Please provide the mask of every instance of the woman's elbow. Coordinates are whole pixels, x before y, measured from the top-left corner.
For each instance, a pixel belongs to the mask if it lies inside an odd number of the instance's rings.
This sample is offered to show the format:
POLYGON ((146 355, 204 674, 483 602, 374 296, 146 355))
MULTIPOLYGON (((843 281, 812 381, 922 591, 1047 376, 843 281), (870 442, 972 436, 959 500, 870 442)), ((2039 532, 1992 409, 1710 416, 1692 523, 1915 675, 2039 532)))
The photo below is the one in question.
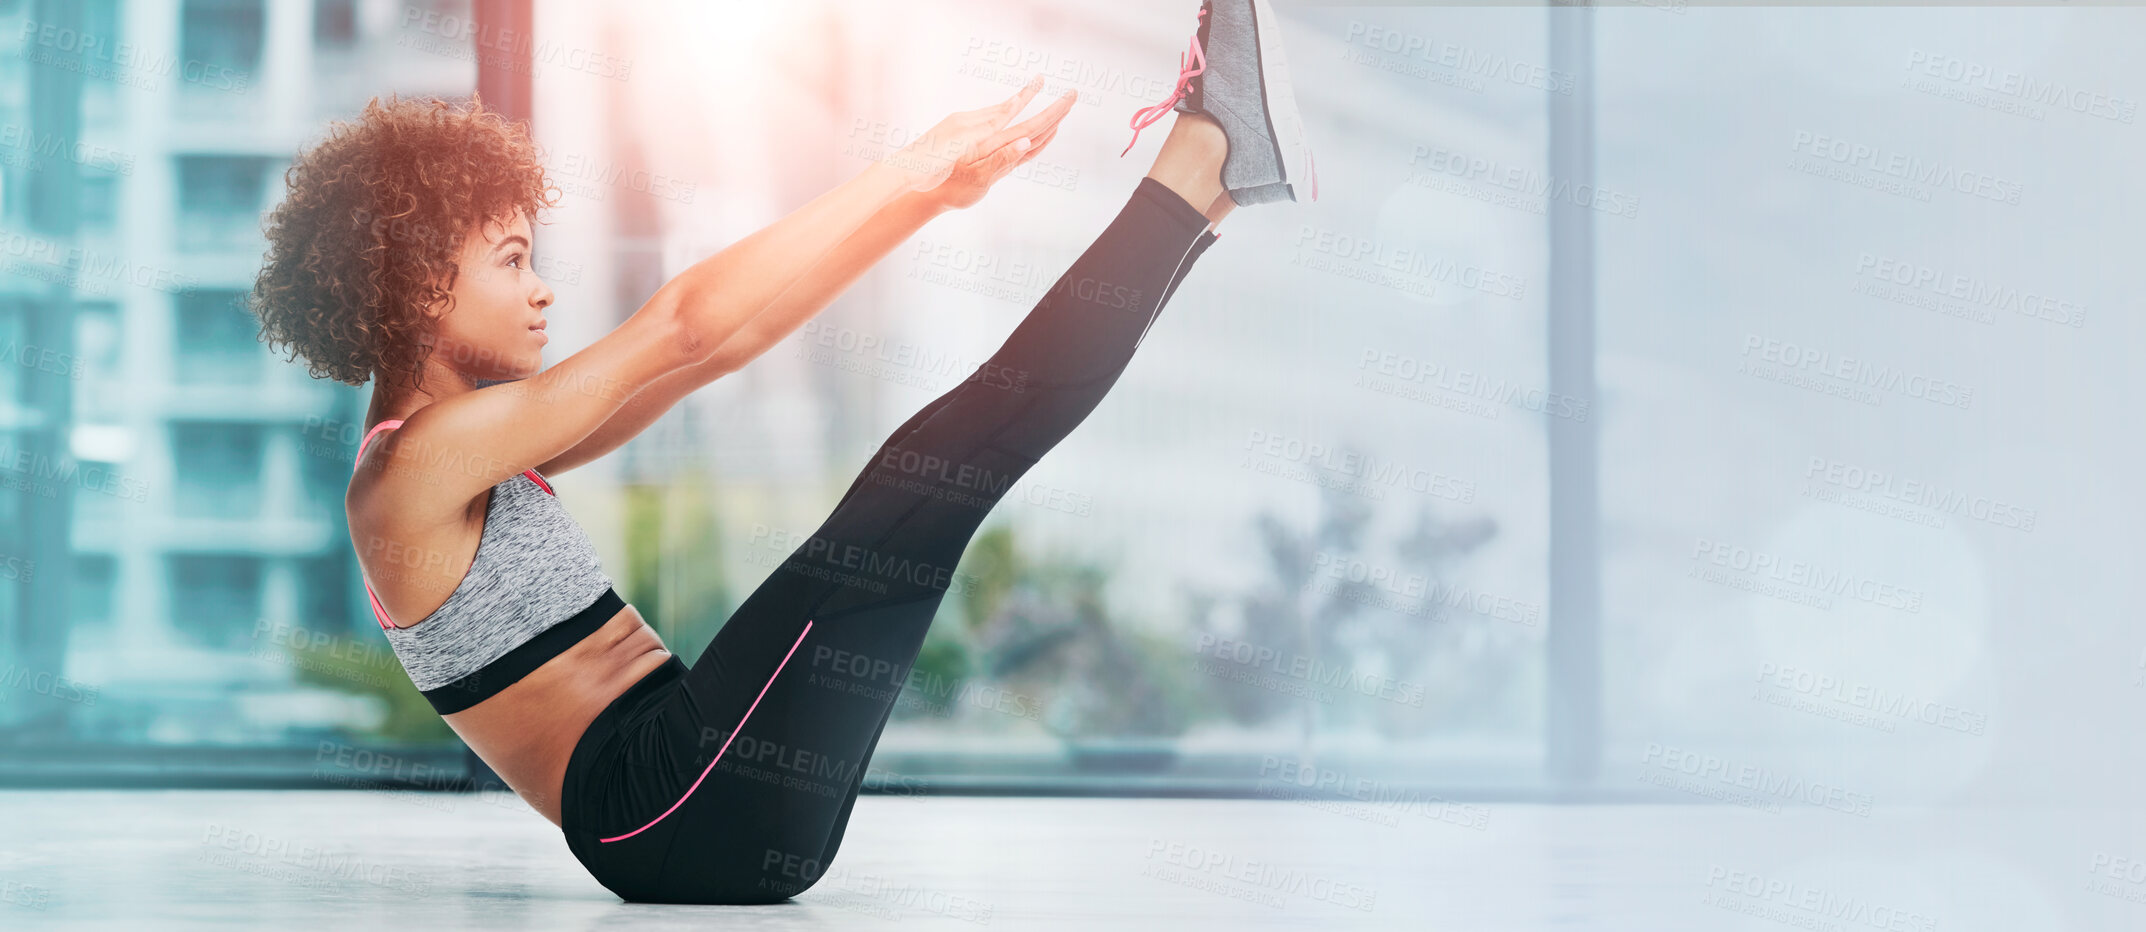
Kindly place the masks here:
POLYGON ((654 339, 669 351, 679 366, 694 366, 707 362, 724 341, 725 335, 714 333, 705 315, 692 313, 693 299, 686 288, 675 287, 675 283, 658 291, 634 316, 638 319, 644 319, 654 339))

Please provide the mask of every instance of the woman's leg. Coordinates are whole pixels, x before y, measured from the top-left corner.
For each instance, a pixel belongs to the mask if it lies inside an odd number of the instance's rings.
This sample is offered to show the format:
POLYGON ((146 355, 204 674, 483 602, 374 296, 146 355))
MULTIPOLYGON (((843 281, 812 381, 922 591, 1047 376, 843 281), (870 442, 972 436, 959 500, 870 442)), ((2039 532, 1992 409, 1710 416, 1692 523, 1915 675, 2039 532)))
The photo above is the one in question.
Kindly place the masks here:
POLYGON ((813 884, 831 861, 869 757, 944 595, 961 585, 953 570, 988 511, 1027 470, 1086 418, 1115 382, 1180 274, 1213 239, 1202 211, 1156 178, 1143 178, 1120 214, 1064 274, 988 362, 893 433, 830 515, 737 610, 682 680, 642 751, 648 760, 691 760, 686 777, 651 774, 656 783, 682 786, 675 802, 636 801, 647 812, 614 825, 586 824, 596 846, 629 846, 638 869, 629 893, 616 878, 599 878, 630 899, 752 903, 784 899, 813 884))

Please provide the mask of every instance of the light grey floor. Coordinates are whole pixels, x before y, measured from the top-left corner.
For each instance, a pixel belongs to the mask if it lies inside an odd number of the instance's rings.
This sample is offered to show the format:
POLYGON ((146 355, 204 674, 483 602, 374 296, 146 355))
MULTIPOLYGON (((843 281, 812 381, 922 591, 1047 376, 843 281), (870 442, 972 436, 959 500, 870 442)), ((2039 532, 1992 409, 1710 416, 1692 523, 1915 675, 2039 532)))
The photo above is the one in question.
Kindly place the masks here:
POLYGON ((789 903, 759 907, 642 906, 622 903, 582 873, 555 829, 510 797, 319 791, 0 791, 0 929, 361 928, 383 932, 444 929, 1172 929, 1769 929, 2021 930, 2146 928, 2146 866, 2134 870, 2136 824, 2093 815, 1913 813, 1858 816, 1820 810, 1773 812, 1721 806, 1405 806, 1267 801, 876 797, 861 799, 840 856, 818 885, 789 903))

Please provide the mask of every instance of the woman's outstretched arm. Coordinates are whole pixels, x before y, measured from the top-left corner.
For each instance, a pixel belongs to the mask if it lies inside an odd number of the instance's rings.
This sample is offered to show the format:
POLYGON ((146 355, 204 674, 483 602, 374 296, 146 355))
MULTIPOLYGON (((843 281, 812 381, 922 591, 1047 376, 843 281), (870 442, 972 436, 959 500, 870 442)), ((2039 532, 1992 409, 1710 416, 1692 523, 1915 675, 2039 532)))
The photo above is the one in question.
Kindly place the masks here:
POLYGON ((667 283, 620 326, 530 379, 463 393, 423 406, 381 451, 384 482, 353 481, 353 494, 361 507, 385 487, 413 513, 436 515, 467 507, 481 493, 527 468, 555 461, 596 434, 629 401, 666 376, 708 363, 726 343, 817 266, 832 250, 905 194, 941 188, 956 166, 1011 142, 1008 124, 1041 86, 1033 82, 1003 103, 951 115, 898 152, 773 223, 691 267, 667 283))
POLYGON ((898 200, 841 243, 779 299, 723 345, 707 361, 672 372, 655 381, 625 402, 605 423, 576 446, 537 468, 540 473, 551 476, 602 457, 639 434, 688 394, 737 369, 832 302, 871 267, 943 210, 929 195, 912 193, 898 200), (779 334, 771 332, 779 321, 787 322, 779 334))
POLYGON ((949 210, 972 205, 999 180, 1040 153, 1053 138, 1077 96, 1069 91, 1034 117, 1000 136, 1031 141, 1024 151, 1005 145, 994 151, 980 151, 956 165, 945 181, 929 191, 906 193, 841 242, 799 280, 723 343, 706 362, 674 371, 642 389, 584 441, 539 468, 547 476, 585 464, 621 446, 647 428, 685 396, 738 369, 776 345, 846 292, 858 279, 931 220, 949 210))

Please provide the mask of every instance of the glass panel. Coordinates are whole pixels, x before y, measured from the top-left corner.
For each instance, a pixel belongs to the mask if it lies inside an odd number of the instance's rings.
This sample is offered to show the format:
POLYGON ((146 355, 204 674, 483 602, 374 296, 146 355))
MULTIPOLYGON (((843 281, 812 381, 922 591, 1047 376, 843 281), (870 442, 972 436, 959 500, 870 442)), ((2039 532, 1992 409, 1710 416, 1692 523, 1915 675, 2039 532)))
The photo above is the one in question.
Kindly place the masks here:
POLYGON ((201 554, 175 554, 169 557, 169 583, 174 600, 172 619, 176 630, 205 646, 217 648, 241 648, 261 610, 262 560, 249 555, 201 554))
POLYGON ((185 0, 180 27, 180 55, 188 64, 250 73, 258 68, 262 59, 265 17, 264 0, 185 0))
MULTIPOLYGON (((1119 778, 1275 779, 1317 755, 1362 779, 1532 780, 1539 773, 1544 712, 1546 422, 1588 416, 1586 400, 1550 397, 1545 359, 1546 202, 1577 195, 1547 172, 1547 98, 1573 88, 1548 62, 1543 9, 1313 7, 1287 4, 1293 70, 1325 188, 1316 206, 1239 211, 1172 300, 1106 403, 999 503, 963 563, 883 738, 881 764, 963 774, 1021 772, 1116 786, 1119 778)), ((1142 135, 1136 159, 1119 160, 1128 115, 1169 95, 1196 18, 1122 0, 1103 3, 942 3, 933 17, 898 16, 835 3, 756 4, 749 14, 684 2, 604 10, 539 2, 539 35, 632 37, 607 53, 635 66, 631 82, 568 67, 571 40, 536 77, 537 125, 565 199, 539 249, 580 274, 578 314, 554 316, 555 351, 585 344, 631 312, 662 279, 900 148, 945 113, 1003 99, 1033 72, 1083 95, 1067 134, 974 209, 938 219, 782 346, 691 398, 620 454, 574 475, 576 516, 622 541, 606 558, 624 591, 687 658, 815 525, 890 430, 977 367, 1120 207, 1169 127, 1142 135), (844 69, 793 69, 784 48, 822 46, 844 69), (617 118, 685 109, 702 122, 617 118), (763 128, 710 136, 704 125, 763 128)))
POLYGON ((245 384, 259 380, 268 357, 258 340, 258 322, 244 306, 244 293, 233 290, 193 290, 175 295, 177 334, 176 376, 179 383, 245 384))
POLYGON ((174 422, 171 426, 174 470, 179 480, 175 511, 179 516, 218 519, 248 518, 261 514, 261 492, 263 439, 261 426, 241 423, 174 422))
POLYGON ((178 223, 185 234, 177 244, 183 249, 204 251, 236 249, 258 241, 261 212, 266 205, 266 186, 270 176, 268 159, 253 156, 187 155, 178 157, 178 223))
POLYGON ((2146 66, 2130 47, 2146 16, 2133 8, 1842 7, 1739 9, 1693 5, 1680 16, 1638 9, 1601 17, 1600 175, 1605 185, 1644 192, 1636 215, 1598 220, 1607 777, 1615 786, 1766 808, 1867 815, 1870 807, 2044 798, 2079 804, 2136 797, 2120 742, 2136 705, 2140 640, 2135 599, 2123 591, 2138 562, 2135 405, 2141 326, 2132 271, 2146 241, 2131 207, 2139 202, 2137 106, 2146 66))
MULTIPOLYGON (((260 773, 272 761, 309 774, 321 740, 418 752, 459 768, 460 748, 409 685, 365 613, 339 505, 365 392, 310 380, 257 343, 257 324, 240 304, 260 263, 262 214, 280 198, 289 140, 317 139, 330 119, 349 119, 376 93, 468 94, 476 79, 464 35, 462 54, 410 54, 413 37, 444 44, 392 4, 215 2, 32 4, 12 0, 0 9, 0 223, 0 301, 0 667, 81 687, 0 699, 0 779, 102 762, 260 773), (78 229, 43 228, 30 211, 32 191, 73 202, 78 229), (71 290, 46 255, 79 257, 83 275, 71 290), (80 16, 66 36, 28 24, 55 13, 80 16), (361 5, 390 14, 376 35, 356 30, 361 5), (78 138, 41 114, 79 110, 78 138), (159 751, 219 745, 212 756, 159 751), (318 56, 315 39, 335 47, 332 63, 318 56)), ((467 1, 417 4, 416 9, 469 19, 467 1)))
POLYGON ((316 0, 314 15, 315 43, 324 49, 332 48, 345 49, 354 44, 357 38, 356 0, 316 0))

